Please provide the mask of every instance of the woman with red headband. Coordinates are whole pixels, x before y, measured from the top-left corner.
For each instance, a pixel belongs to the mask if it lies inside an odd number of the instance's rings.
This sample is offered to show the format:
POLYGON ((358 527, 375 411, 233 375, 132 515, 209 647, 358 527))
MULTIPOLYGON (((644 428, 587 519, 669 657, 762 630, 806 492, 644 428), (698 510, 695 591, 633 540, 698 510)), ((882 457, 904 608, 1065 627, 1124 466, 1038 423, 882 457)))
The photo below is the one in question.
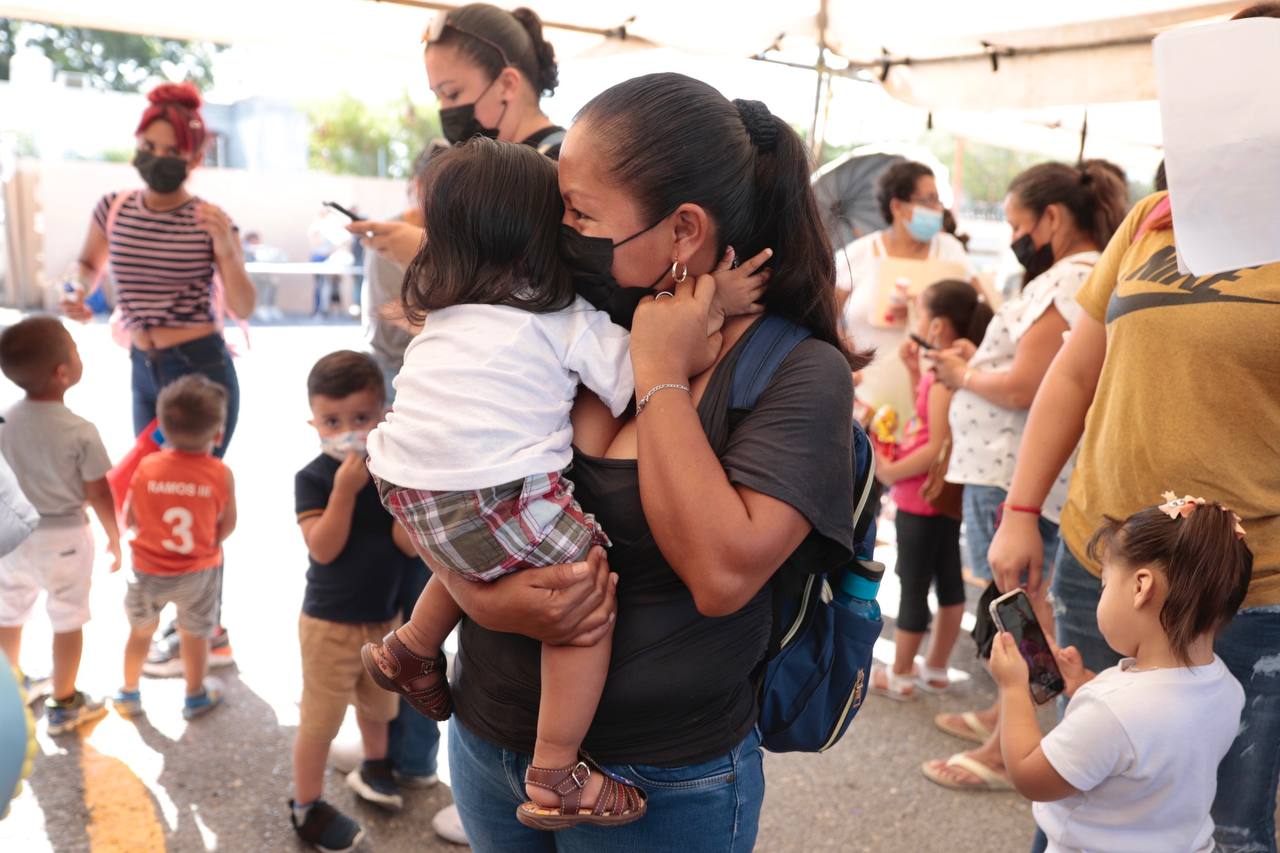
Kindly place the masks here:
MULTIPOLYGON (((162 387, 181 376, 198 372, 226 387, 230 395, 224 438, 214 453, 222 457, 236 425, 240 395, 235 370, 220 330, 220 299, 215 290, 215 276, 222 278, 226 307, 240 317, 249 316, 255 304, 255 289, 245 270, 241 246, 234 226, 225 211, 191 194, 184 186, 191 172, 202 163, 207 130, 200 112, 201 96, 193 85, 163 83, 148 94, 149 103, 136 130, 137 149, 133 162, 146 186, 141 190, 108 193, 97 204, 79 260, 79 280, 86 290, 100 279, 109 261, 120 313, 131 340, 134 431, 142 432, 155 416, 156 398, 162 387)), ((83 320, 89 317, 81 292, 64 303, 65 313, 83 320)))
MULTIPOLYGON (((228 393, 227 421, 215 456, 223 456, 236 426, 240 399, 237 375, 220 329, 223 305, 240 318, 251 315, 257 294, 247 274, 236 228, 223 210, 191 194, 184 186, 191 172, 202 163, 207 132, 200 112, 201 96, 193 84, 163 84, 152 90, 136 132, 137 149, 133 162, 146 188, 108 193, 97 203, 79 259, 80 290, 62 303, 66 314, 85 321, 91 317, 83 295, 102 279, 109 261, 120 316, 129 335, 132 365, 132 408, 134 433, 141 433, 155 418, 157 396, 164 386, 186 374, 199 373, 224 386, 228 393), (219 294, 214 278, 221 278, 222 290, 219 294)), ((176 630, 171 626, 152 648, 143 670, 151 676, 181 673, 176 630)), ((210 666, 224 666, 233 663, 227 632, 220 626, 211 644, 210 666)))

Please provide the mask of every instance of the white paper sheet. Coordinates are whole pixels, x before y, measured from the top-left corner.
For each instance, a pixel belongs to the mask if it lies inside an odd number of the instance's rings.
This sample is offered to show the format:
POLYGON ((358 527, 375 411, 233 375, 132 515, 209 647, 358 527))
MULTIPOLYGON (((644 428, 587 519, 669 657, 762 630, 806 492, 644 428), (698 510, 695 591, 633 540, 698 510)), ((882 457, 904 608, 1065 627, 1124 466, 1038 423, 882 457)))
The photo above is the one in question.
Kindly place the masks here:
POLYGON ((1154 39, 1154 57, 1163 127, 1166 163, 1179 258, 1194 275, 1202 276, 1280 261, 1280 88, 1280 19, 1256 18, 1169 31, 1154 39))

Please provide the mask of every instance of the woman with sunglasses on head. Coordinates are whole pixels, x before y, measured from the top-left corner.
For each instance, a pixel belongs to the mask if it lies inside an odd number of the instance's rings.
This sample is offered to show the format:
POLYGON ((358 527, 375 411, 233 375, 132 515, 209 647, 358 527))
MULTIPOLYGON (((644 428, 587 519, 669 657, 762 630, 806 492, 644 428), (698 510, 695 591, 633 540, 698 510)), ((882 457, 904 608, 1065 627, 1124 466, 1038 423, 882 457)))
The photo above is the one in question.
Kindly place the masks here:
MULTIPOLYGON (((448 141, 455 144, 477 135, 529 145, 556 160, 565 130, 555 125, 540 108, 541 96, 553 94, 559 82, 554 48, 543 36, 541 19, 527 7, 510 11, 478 2, 439 13, 424 35, 424 60, 429 84, 440 105, 441 130, 448 141)), ((360 221, 347 228, 363 238, 365 245, 405 268, 417 253, 425 232, 410 223, 360 221)))

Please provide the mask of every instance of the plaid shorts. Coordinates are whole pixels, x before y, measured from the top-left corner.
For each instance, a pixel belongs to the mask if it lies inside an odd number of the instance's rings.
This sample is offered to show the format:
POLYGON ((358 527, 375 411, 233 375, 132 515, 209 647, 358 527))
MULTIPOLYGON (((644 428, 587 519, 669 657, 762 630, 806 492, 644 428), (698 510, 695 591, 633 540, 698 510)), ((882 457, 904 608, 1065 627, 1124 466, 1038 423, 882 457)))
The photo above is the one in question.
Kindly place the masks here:
POLYGON ((404 526, 416 546, 446 568, 474 581, 491 581, 523 568, 543 567, 582 560, 592 546, 610 544, 592 515, 586 514, 572 496, 573 484, 557 471, 474 491, 431 491, 400 487, 379 479, 376 485, 385 508, 404 526))

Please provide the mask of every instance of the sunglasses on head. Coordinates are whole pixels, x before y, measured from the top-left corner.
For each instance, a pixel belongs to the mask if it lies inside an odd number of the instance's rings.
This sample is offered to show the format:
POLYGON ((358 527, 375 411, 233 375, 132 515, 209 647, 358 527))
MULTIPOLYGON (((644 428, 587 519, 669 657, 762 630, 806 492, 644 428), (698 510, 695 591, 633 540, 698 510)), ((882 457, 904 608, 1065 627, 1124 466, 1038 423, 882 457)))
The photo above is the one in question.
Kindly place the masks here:
POLYGON ((429 46, 441 40, 446 29, 451 29, 475 39, 495 50, 503 60, 504 66, 508 66, 512 64, 503 48, 493 41, 483 36, 458 26, 449 20, 449 12, 440 12, 431 21, 422 37, 422 44, 429 46))

